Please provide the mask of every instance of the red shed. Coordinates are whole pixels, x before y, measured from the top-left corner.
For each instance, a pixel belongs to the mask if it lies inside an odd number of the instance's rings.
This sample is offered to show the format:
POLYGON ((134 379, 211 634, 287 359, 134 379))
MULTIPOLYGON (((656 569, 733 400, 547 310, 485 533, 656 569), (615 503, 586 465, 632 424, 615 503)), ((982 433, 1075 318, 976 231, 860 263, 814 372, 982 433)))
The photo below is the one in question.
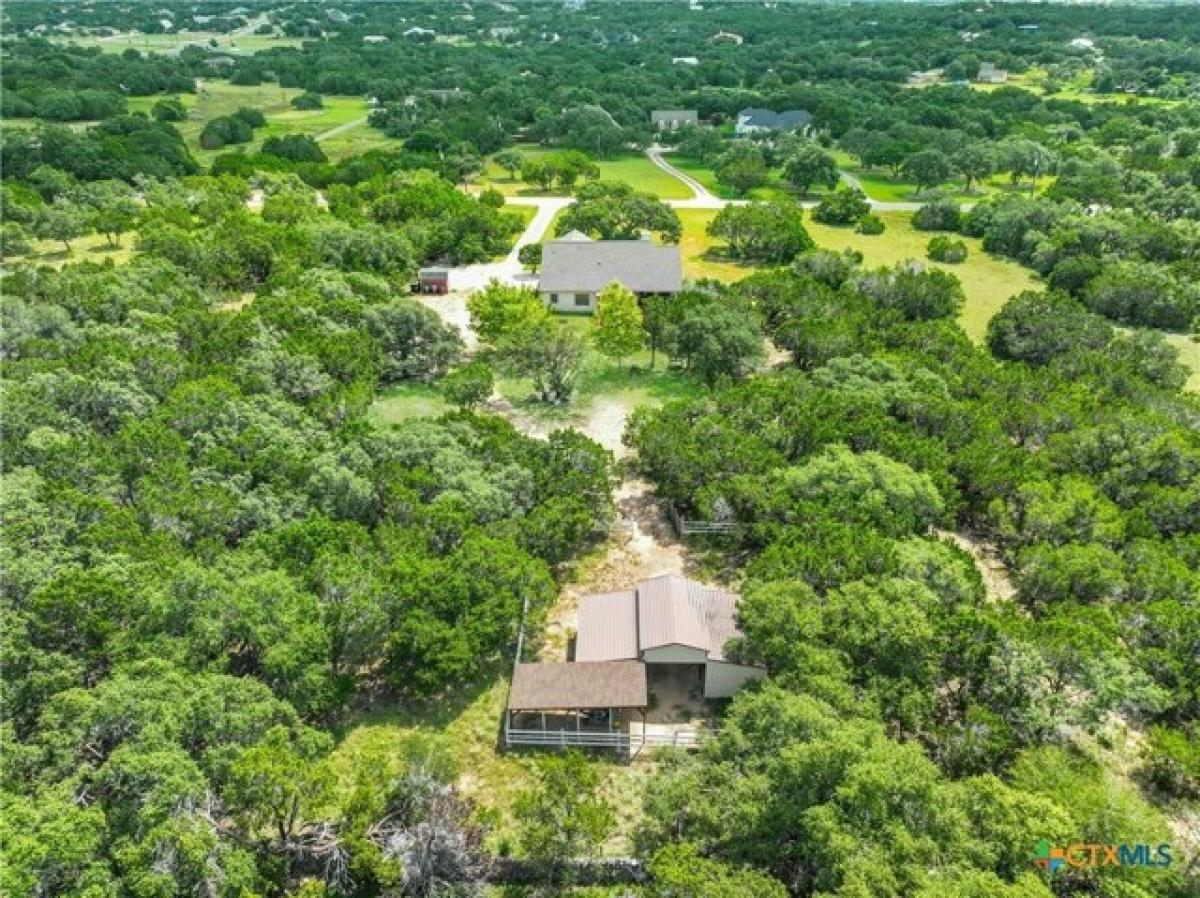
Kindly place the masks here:
POLYGON ((417 292, 424 294, 446 294, 449 290, 449 270, 445 268, 431 268, 420 268, 416 288, 417 292))

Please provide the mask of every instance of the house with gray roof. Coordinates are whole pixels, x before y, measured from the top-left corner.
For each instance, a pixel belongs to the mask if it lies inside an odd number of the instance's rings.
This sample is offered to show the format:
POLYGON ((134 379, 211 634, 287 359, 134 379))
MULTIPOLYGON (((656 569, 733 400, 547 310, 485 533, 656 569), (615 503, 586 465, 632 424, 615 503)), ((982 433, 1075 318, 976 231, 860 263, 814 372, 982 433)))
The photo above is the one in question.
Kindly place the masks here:
POLYGON ((644 580, 631 589, 586 596, 580 600, 572 661, 516 663, 505 718, 505 740, 508 745, 577 745, 624 748, 662 743, 694 748, 697 736, 691 729, 670 732, 670 742, 654 742, 655 724, 646 717, 653 705, 686 703, 688 695, 703 701, 732 697, 742 687, 767 675, 762 667, 743 663, 728 653, 729 641, 740 636, 736 618, 739 596, 722 588, 706 585, 677 574, 664 574, 644 580))
POLYGON ((651 115, 651 125, 656 130, 674 130, 686 126, 694 126, 698 124, 698 112, 694 110, 652 110, 651 115))
POLYGON ((542 266, 538 289, 543 299, 552 310, 563 312, 588 313, 595 311, 597 294, 613 281, 618 282, 639 296, 677 294, 682 286, 682 263, 679 245, 658 244, 648 239, 634 240, 594 240, 576 230, 563 237, 543 244, 542 266))
POLYGON ((735 128, 735 132, 739 137, 757 133, 785 131, 799 131, 807 134, 811 129, 812 117, 810 113, 804 110, 789 110, 778 112, 764 108, 748 107, 738 112, 735 128))

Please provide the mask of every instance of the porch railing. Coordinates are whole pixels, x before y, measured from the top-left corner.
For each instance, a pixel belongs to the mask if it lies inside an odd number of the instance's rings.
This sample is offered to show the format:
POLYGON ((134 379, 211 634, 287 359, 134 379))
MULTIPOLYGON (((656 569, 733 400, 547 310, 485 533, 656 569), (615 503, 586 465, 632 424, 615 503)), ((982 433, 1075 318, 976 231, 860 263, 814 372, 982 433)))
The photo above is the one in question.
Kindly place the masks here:
POLYGON ((644 747, 673 747, 685 749, 694 749, 700 746, 704 738, 700 732, 693 730, 679 730, 668 733, 640 733, 521 729, 505 728, 505 738, 508 745, 519 745, 553 747, 569 747, 610 748, 622 750, 631 750, 644 747))

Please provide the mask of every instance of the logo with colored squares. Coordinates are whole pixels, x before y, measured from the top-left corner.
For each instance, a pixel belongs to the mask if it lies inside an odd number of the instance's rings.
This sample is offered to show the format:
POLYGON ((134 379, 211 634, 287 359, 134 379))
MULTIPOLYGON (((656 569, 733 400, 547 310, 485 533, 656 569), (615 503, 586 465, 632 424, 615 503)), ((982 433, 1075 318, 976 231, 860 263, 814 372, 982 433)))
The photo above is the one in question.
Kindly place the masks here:
POLYGON ((1109 866, 1169 867, 1171 863, 1171 847, 1168 843, 1155 846, 1144 844, 1120 844, 1074 843, 1064 848, 1051 845, 1048 840, 1042 839, 1031 856, 1031 861, 1049 875, 1053 875, 1065 866, 1076 868, 1091 868, 1109 866))
POLYGON ((1052 847, 1048 841, 1043 839, 1037 844, 1035 852, 1032 857, 1033 863, 1052 876, 1060 867, 1065 864, 1065 853, 1062 848, 1052 847))

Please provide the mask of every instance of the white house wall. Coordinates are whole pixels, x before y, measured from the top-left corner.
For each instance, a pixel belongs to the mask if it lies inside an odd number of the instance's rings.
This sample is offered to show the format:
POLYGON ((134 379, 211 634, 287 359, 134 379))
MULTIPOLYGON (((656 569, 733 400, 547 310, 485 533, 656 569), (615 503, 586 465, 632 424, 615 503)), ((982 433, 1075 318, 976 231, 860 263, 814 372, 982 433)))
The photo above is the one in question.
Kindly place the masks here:
POLYGON ((669 664, 706 664, 707 654, 704 650, 684 646, 672 645, 647 650, 643 652, 643 659, 646 663, 669 664))
POLYGON ((747 683, 765 677, 764 669, 723 662, 707 662, 704 683, 704 698, 729 698, 747 683))
POLYGON ((560 292, 556 293, 544 292, 541 295, 548 308, 554 311, 566 313, 591 313, 595 311, 596 300, 594 293, 587 293, 587 303, 583 305, 578 304, 576 299, 579 294, 572 292, 560 292))

